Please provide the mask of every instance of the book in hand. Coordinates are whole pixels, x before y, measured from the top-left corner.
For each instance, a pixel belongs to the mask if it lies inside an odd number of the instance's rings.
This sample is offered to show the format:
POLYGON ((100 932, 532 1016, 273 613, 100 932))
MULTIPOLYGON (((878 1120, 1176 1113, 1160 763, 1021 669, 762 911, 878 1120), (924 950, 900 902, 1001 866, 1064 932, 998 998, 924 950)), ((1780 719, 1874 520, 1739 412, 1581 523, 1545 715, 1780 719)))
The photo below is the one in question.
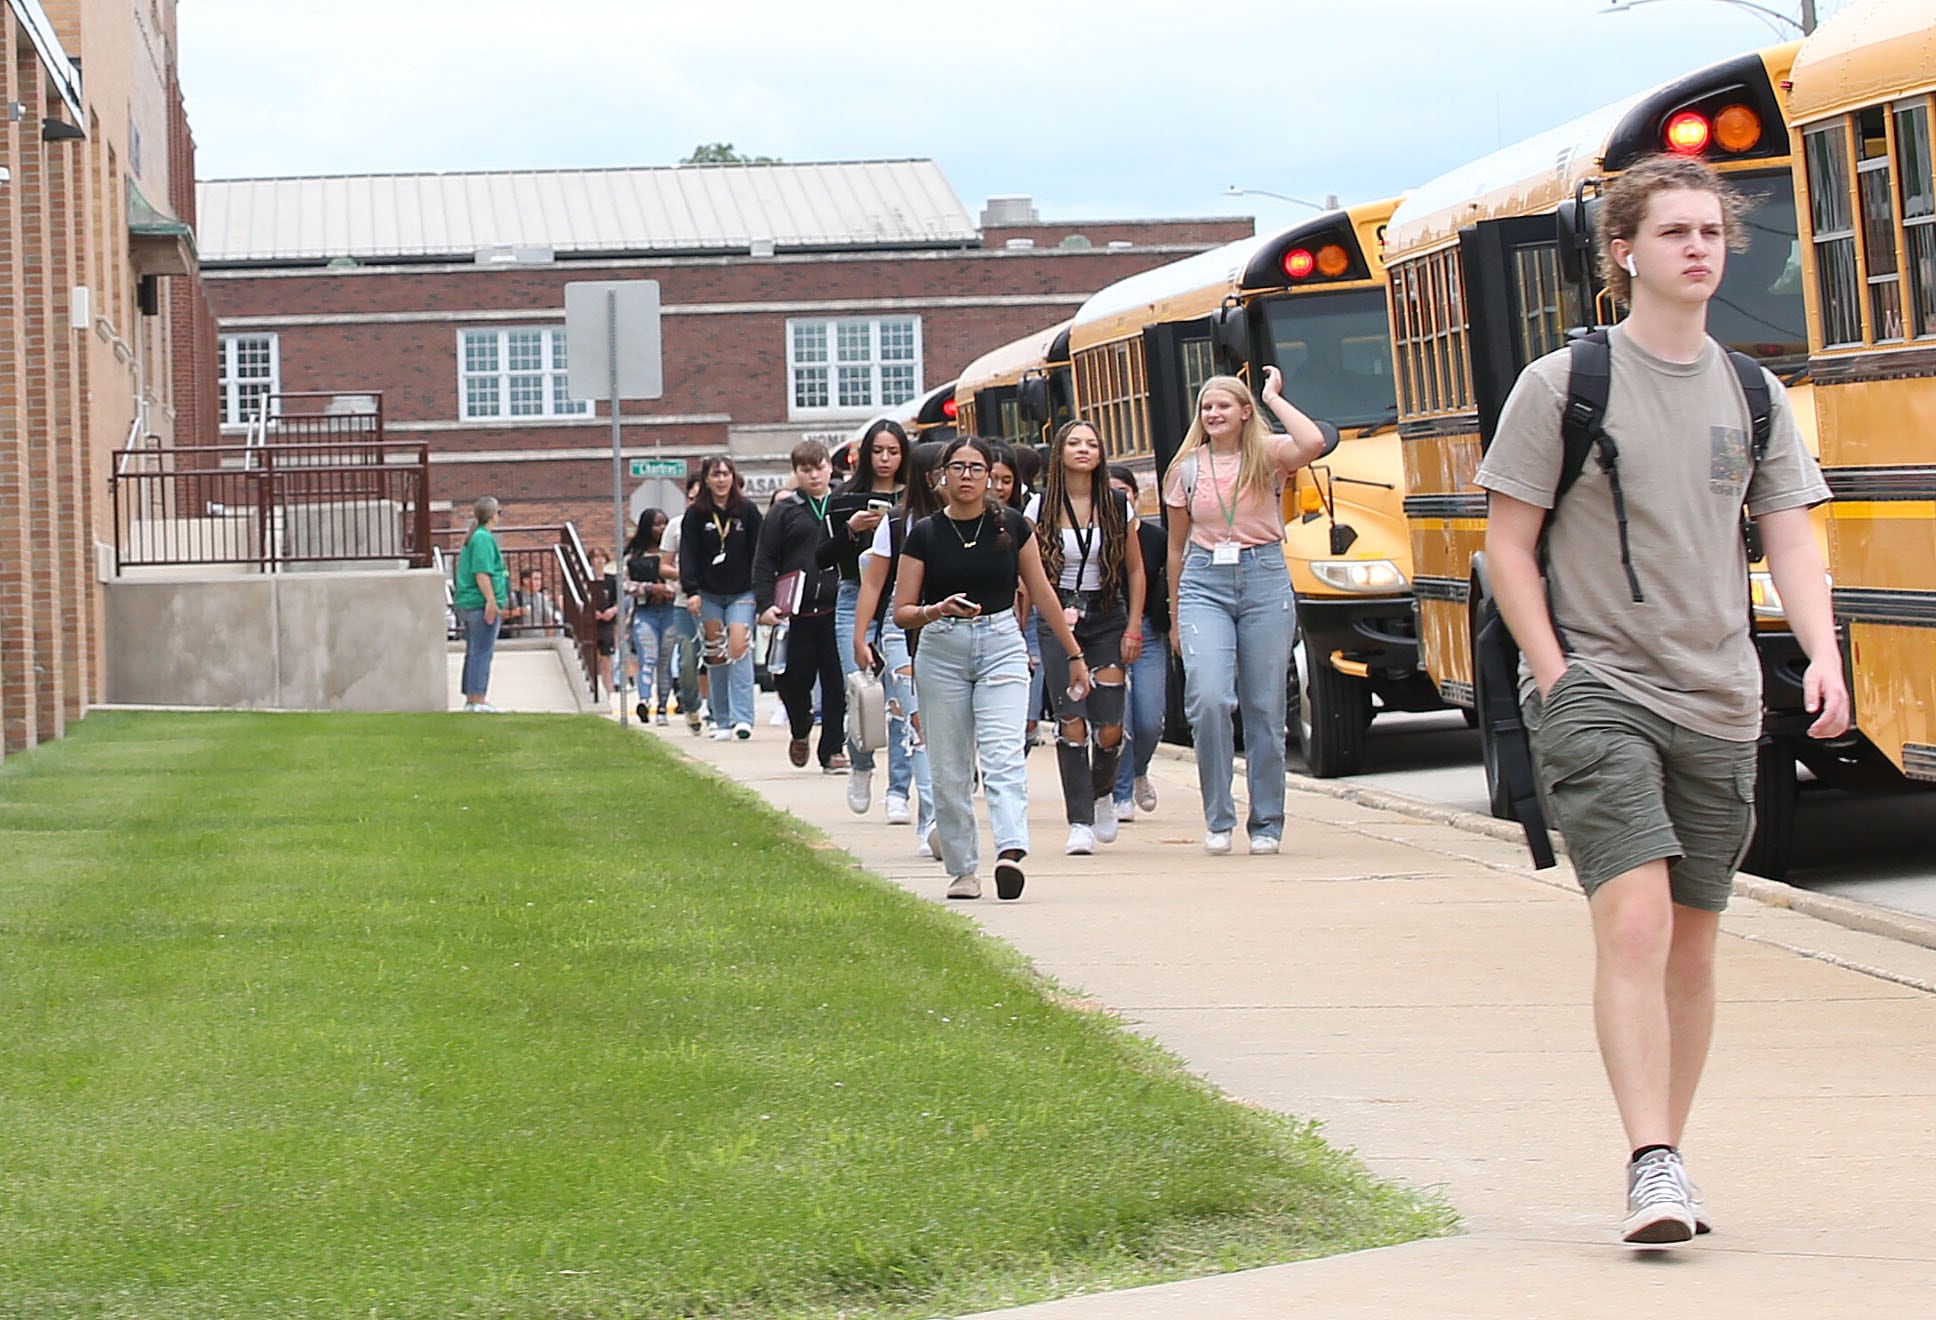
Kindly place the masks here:
POLYGON ((793 570, 779 575, 775 582, 773 606, 782 619, 790 617, 799 609, 806 585, 806 573, 800 570, 793 570))

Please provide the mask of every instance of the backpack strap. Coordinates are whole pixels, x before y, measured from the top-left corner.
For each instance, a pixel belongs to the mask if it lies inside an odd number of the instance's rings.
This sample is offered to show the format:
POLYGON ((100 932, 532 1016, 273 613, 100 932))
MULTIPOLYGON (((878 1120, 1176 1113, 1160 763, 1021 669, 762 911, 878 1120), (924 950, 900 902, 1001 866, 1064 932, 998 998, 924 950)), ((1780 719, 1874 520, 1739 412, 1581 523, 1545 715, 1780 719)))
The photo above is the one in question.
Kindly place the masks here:
MULTIPOLYGON (((1754 359, 1738 351, 1726 350, 1726 356, 1736 376, 1751 419, 1751 466, 1757 468, 1765 457, 1771 437, 1773 400, 1765 372, 1754 359)), ((1763 558, 1763 548, 1758 527, 1743 508, 1742 516, 1742 533, 1748 561, 1752 563, 1763 558)))
POLYGON ((1618 470, 1618 446, 1603 427, 1610 392, 1611 356, 1608 332, 1598 329, 1569 343, 1569 387, 1561 425, 1563 448, 1561 472, 1555 490, 1554 501, 1543 522, 1539 540, 1539 559, 1543 569, 1546 559, 1546 535, 1559 504, 1580 476, 1589 452, 1596 453, 1601 469, 1607 474, 1618 530, 1621 560, 1634 602, 1645 601, 1632 561, 1626 505, 1618 470))

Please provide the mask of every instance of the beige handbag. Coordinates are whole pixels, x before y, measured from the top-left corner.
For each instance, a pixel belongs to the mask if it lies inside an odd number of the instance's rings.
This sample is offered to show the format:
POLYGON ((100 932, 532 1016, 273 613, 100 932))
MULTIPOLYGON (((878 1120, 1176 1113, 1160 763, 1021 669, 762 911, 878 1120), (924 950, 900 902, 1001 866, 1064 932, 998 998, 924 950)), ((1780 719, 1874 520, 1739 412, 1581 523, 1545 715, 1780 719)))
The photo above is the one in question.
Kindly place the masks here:
POLYGON ((847 674, 845 679, 847 735, 850 746, 869 751, 877 751, 887 746, 887 719, 884 687, 879 677, 868 670, 858 670, 847 674))

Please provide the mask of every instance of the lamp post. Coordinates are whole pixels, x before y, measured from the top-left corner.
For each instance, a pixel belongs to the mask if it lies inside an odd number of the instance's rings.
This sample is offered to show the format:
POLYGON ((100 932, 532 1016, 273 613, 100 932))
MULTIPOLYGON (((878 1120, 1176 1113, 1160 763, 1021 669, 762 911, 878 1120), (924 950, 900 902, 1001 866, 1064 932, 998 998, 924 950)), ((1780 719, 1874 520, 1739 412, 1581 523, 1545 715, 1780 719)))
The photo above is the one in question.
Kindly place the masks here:
POLYGON ((1255 188, 1244 188, 1233 184, 1227 187, 1224 195, 1231 196, 1258 195, 1324 212, 1338 209, 1338 197, 1334 194, 1326 194, 1324 202, 1320 204, 1268 190, 1255 188))
MULTIPOLYGON (((1817 26, 1817 0, 1799 0, 1799 17, 1769 7, 1751 0, 1715 0, 1722 3, 1754 13, 1766 22, 1785 25, 1805 36, 1811 34, 1817 26)), ((1659 0, 1609 0, 1608 6, 1600 13, 1623 13, 1644 4, 1657 3, 1659 0)))

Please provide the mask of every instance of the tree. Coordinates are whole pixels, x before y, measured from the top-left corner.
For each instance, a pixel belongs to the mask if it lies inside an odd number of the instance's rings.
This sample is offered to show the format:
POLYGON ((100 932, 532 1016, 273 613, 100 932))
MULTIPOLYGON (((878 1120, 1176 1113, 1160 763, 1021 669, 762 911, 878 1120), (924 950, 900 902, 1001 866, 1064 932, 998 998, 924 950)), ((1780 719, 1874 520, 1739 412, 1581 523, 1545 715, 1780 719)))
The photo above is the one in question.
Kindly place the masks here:
MULTIPOLYGON (((1817 27, 1819 0, 1799 0, 1798 12, 1777 8, 1752 0, 1717 0, 1723 3, 1751 12, 1773 28, 1778 35, 1809 35, 1817 27)), ((1605 13, 1621 12, 1659 0, 1609 0, 1605 13)), ((1834 0, 1830 0, 1827 8, 1834 8, 1834 0)))
POLYGON ((780 163, 777 158, 766 156, 749 156, 738 153, 731 142, 717 142, 697 145, 689 156, 682 160, 680 164, 761 164, 780 163))

